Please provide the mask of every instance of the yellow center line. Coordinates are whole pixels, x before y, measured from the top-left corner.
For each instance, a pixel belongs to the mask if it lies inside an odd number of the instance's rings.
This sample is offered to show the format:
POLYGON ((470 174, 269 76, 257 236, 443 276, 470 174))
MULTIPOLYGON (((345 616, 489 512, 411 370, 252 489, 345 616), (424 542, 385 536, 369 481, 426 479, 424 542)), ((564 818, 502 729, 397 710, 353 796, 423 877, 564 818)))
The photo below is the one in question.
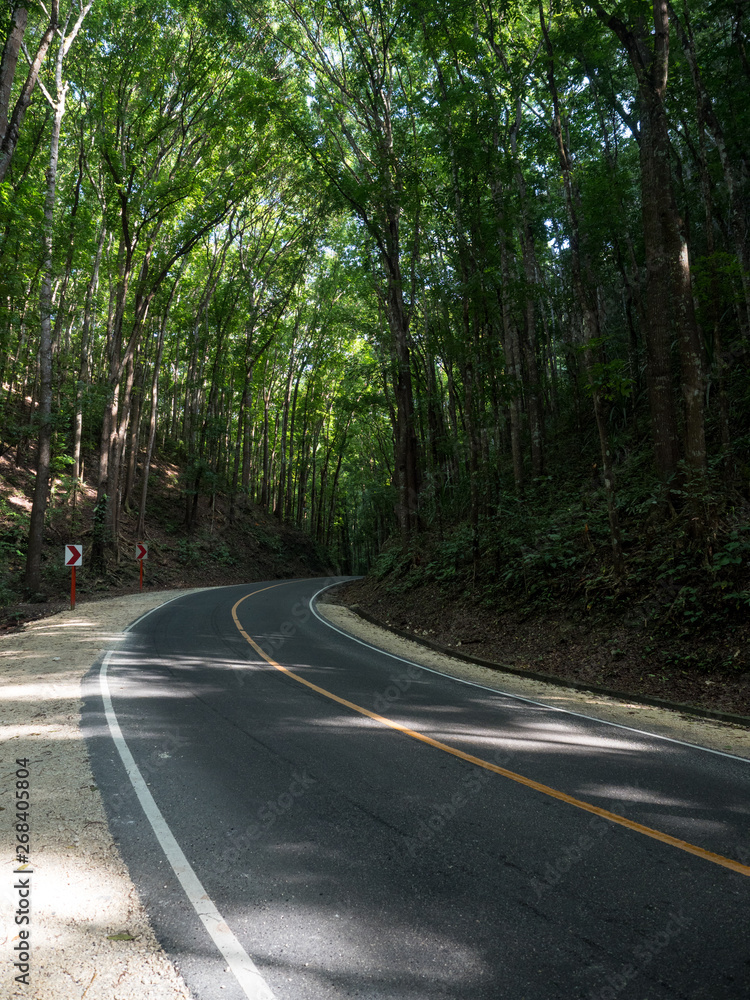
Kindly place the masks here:
POLYGON ((290 670, 269 656, 242 627, 237 614, 238 607, 247 599, 273 587, 266 587, 240 598, 232 608, 232 615, 236 626, 240 633, 265 661, 295 681, 339 704, 414 739, 445 752, 474 765, 495 773, 534 790, 633 831, 667 844, 743 875, 750 876, 750 866, 712 852, 569 795, 563 792, 453 747, 358 705, 319 686, 290 670))

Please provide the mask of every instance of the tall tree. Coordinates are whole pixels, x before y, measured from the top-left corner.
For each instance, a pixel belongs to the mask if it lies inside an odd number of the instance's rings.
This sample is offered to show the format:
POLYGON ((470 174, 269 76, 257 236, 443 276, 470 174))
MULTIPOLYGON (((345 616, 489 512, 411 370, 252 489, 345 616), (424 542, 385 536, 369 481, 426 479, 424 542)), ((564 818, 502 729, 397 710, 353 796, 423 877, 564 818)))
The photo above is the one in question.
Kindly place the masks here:
POLYGON ((415 429, 410 340, 410 327, 418 266, 420 227, 419 150, 415 112, 416 95, 410 62, 400 29, 407 9, 397 0, 369 5, 342 0, 328 4, 305 4, 284 0, 297 31, 287 39, 302 72, 314 74, 315 84, 309 103, 315 121, 305 138, 307 149, 344 200, 358 216, 375 247, 379 268, 378 287, 388 324, 395 402, 395 461, 398 493, 397 516, 403 543, 408 541, 419 522, 420 464, 415 429))
POLYGON ((46 98, 53 110, 53 118, 46 181, 43 240, 43 262, 39 301, 41 328, 39 355, 40 362, 39 429, 37 444, 36 476, 34 496, 30 521, 25 574, 25 589, 32 593, 38 590, 41 578, 41 562, 44 526, 49 488, 52 424, 52 316, 53 238, 60 136, 69 82, 63 80, 63 68, 65 60, 92 5, 90 0, 88 4, 80 6, 78 16, 68 34, 69 17, 65 22, 60 35, 55 62, 54 93, 50 93, 41 83, 46 98))
MULTIPOLYGON (((24 41, 28 20, 27 4, 22 3, 14 4, 10 31, 7 36, 0 65, 0 183, 5 179, 15 152, 22 126, 36 86, 40 71, 56 33, 60 31, 60 19, 59 0, 51 0, 48 18, 34 55, 30 56, 24 45, 24 41), (19 50, 23 50, 29 65, 28 72, 9 118, 11 92, 18 62, 19 50)), ((79 0, 79 9, 84 10, 83 0, 79 0)))
POLYGON ((599 19, 616 35, 627 53, 638 84, 640 128, 641 207, 647 274, 647 318, 646 343, 649 363, 647 371, 656 466, 664 481, 675 475, 680 455, 677 417, 673 400, 670 350, 673 328, 679 342, 685 414, 684 453, 687 464, 693 472, 702 472, 706 465, 703 376, 700 338, 695 317, 687 238, 677 208, 670 162, 670 143, 666 96, 669 68, 670 36, 667 0, 652 0, 650 27, 642 16, 641 10, 628 9, 625 19, 606 10, 599 2, 590 4, 599 19))

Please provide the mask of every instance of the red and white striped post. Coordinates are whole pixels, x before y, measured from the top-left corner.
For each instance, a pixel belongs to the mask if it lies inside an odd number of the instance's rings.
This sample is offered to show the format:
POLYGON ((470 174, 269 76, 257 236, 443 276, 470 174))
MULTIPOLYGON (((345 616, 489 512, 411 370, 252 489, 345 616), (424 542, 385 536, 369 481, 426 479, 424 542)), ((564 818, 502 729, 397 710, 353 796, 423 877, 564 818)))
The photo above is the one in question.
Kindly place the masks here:
POLYGON ((76 567, 82 565, 83 553, 83 546, 80 543, 76 544, 69 544, 65 546, 65 565, 71 567, 71 609, 75 609, 76 597, 76 567))

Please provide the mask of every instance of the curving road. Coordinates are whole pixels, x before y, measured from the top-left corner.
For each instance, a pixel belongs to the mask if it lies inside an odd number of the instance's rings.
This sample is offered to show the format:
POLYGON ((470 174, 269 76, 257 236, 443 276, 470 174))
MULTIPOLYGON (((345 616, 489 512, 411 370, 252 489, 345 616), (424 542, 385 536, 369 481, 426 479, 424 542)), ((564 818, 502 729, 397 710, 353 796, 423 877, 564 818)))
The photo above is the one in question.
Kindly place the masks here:
POLYGON ((351 997, 396 1000, 677 1000, 737 1000, 750 994, 750 762, 568 714, 420 669, 346 636, 317 617, 311 598, 331 581, 304 580, 214 589, 180 598, 143 617, 86 680, 83 722, 95 773, 116 839, 162 944, 199 1000, 318 1000, 351 997))

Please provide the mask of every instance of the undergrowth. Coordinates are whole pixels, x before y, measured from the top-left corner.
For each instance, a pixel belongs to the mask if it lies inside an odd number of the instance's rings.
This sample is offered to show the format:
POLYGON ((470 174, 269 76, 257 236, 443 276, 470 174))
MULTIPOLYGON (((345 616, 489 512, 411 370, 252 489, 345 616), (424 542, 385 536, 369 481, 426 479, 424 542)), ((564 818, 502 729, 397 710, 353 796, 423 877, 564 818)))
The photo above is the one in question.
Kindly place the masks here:
POLYGON ((638 617, 653 634, 684 638, 702 636, 750 618, 750 506, 738 493, 729 492, 716 473, 690 488, 666 490, 653 484, 643 472, 644 458, 636 455, 616 497, 625 567, 622 575, 615 574, 605 493, 600 483, 589 481, 582 489, 573 478, 539 479, 520 497, 511 490, 503 491, 492 506, 486 505, 475 532, 466 515, 451 524, 431 522, 408 550, 394 544, 381 553, 371 573, 392 591, 403 592, 426 584, 439 586, 444 592, 501 608, 522 607, 530 615, 552 609, 593 618, 638 617))

